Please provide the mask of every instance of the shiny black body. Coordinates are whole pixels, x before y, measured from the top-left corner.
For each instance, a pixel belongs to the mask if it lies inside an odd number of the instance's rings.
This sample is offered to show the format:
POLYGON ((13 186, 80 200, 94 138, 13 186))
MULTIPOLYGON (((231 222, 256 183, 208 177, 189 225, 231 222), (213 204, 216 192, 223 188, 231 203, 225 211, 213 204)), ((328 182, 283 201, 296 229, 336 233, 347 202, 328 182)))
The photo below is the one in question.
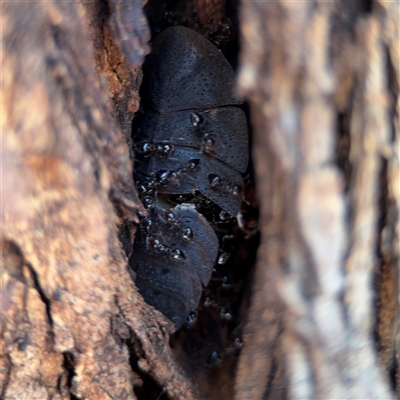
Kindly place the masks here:
POLYGON ((221 209, 235 217, 239 211, 243 195, 243 175, 248 165, 248 146, 246 117, 240 107, 241 100, 234 95, 235 73, 225 57, 204 37, 184 27, 174 27, 166 30, 155 38, 152 52, 146 59, 144 66, 144 79, 141 91, 143 110, 139 127, 134 135, 135 167, 135 181, 142 200, 149 213, 149 217, 143 220, 138 230, 131 264, 137 275, 137 285, 147 302, 156 307, 172 320, 178 328, 182 325, 189 313, 197 308, 203 287, 208 285, 218 253, 218 239, 211 226, 193 205, 183 203, 172 208, 167 198, 197 193, 208 202, 217 204, 221 209))

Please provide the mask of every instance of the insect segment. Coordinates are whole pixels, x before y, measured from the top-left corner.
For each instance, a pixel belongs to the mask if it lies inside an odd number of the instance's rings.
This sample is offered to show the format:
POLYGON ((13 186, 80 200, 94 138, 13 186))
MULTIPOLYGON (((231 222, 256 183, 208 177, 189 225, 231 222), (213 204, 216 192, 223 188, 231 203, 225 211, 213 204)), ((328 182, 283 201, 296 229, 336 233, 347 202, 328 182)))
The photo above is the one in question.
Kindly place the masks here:
POLYGON ((150 215, 142 221, 138 230, 131 265, 137 273, 137 285, 146 301, 157 308, 173 321, 178 329, 182 325, 188 315, 197 308, 203 287, 207 286, 218 255, 218 239, 211 226, 195 207, 185 202, 172 208, 172 198, 189 196, 201 193, 202 203, 217 204, 221 210, 235 217, 239 211, 243 196, 243 173, 247 170, 248 157, 247 121, 244 113, 238 106, 243 102, 233 94, 235 75, 233 69, 223 55, 204 37, 189 29, 182 27, 172 27, 159 34, 153 42, 153 51, 146 59, 144 66, 145 73, 141 91, 143 111, 134 139, 135 165, 135 181, 142 200, 150 215))
POLYGON ((218 251, 218 238, 208 222, 191 204, 182 204, 170 209, 161 210, 158 206, 149 211, 149 216, 141 221, 135 243, 134 262, 133 266, 137 274, 136 282, 139 289, 146 301, 158 309, 174 322, 177 327, 181 326, 190 312, 196 309, 202 293, 202 287, 207 285, 210 279, 213 267, 218 251))

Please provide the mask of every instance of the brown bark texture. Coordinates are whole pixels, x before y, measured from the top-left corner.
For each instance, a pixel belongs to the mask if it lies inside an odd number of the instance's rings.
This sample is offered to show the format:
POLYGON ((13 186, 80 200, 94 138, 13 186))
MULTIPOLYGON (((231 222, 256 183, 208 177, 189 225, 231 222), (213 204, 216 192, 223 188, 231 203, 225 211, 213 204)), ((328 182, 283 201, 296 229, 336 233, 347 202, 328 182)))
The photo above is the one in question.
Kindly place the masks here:
POLYGON ((399 4, 395 2, 283 2, 243 2, 241 8, 242 51, 240 57, 239 88, 250 101, 254 136, 253 154, 257 180, 262 234, 255 290, 237 374, 235 399, 272 399, 286 397, 300 399, 388 399, 394 397, 393 389, 398 387, 398 357, 399 167, 399 4))
MULTIPOLYGON (((143 301, 135 286, 126 255, 131 254, 136 222, 145 212, 137 196, 132 177, 131 123, 140 102, 141 66, 149 48, 150 33, 141 0, 123 0, 68 2, 52 0, 44 2, 11 2, 2 4, 1 115, 1 330, 0 399, 203 399, 394 399, 400 392, 399 359, 399 209, 400 205, 399 80, 400 72, 399 3, 381 1, 243 1, 239 8, 240 45, 237 88, 249 103, 253 158, 260 215, 261 239, 243 339, 244 344, 234 376, 229 368, 189 376, 170 348, 171 322, 143 301), (210 388, 199 392, 196 382, 210 388)), ((228 18, 221 6, 220 0, 191 0, 184 8, 184 24, 216 39, 230 36, 228 18)))
POLYGON ((129 149, 123 135, 124 121, 119 125, 112 117, 119 113, 108 99, 128 92, 128 81, 133 94, 124 98, 124 107, 132 113, 138 108, 139 78, 133 79, 147 49, 148 32, 140 1, 129 4, 135 8, 126 22, 127 4, 115 2, 114 18, 103 22, 113 34, 115 46, 119 46, 119 57, 126 61, 125 51, 130 57, 127 63, 120 62, 129 76, 126 81, 114 71, 118 85, 107 87, 101 74, 96 73, 94 61, 95 55, 105 60, 97 66, 111 80, 112 49, 107 40, 97 40, 96 53, 90 36, 96 29, 89 29, 93 14, 102 12, 100 3, 51 2, 9 3, 2 5, 2 172, 3 182, 1 195, 2 249, 1 311, 2 315, 1 348, 1 399, 59 399, 63 398, 110 399, 136 399, 133 387, 143 384, 138 373, 132 370, 131 363, 144 372, 175 398, 196 398, 195 390, 172 356, 168 342, 172 324, 159 313, 146 305, 136 291, 118 235, 122 219, 130 229, 137 220, 137 213, 144 211, 137 198, 132 178, 132 162, 129 157, 129 149))

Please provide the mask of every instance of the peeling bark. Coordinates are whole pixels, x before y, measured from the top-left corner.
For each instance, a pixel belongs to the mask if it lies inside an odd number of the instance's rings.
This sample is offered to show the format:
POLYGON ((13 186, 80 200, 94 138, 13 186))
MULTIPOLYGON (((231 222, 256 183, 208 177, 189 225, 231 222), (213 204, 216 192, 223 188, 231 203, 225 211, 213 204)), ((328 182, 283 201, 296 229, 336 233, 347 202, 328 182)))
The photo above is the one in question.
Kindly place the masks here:
POLYGON ((131 147, 131 140, 132 120, 139 107, 139 90, 142 79, 141 65, 145 56, 150 50, 147 43, 150 38, 148 26, 142 11, 143 1, 137 0, 130 2, 117 0, 108 2, 104 1, 82 2, 85 8, 90 37, 94 47, 94 57, 97 71, 107 79, 109 95, 112 102, 112 116, 118 122, 127 143, 131 147))

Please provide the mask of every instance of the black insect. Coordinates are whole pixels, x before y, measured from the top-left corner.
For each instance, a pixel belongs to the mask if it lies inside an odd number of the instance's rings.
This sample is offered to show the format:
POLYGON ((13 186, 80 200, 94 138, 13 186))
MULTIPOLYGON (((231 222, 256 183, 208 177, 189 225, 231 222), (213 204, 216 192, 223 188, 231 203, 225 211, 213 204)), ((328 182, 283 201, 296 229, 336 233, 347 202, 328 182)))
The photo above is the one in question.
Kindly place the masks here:
POLYGON ((144 111, 134 137, 135 167, 135 181, 142 200, 149 213, 148 217, 143 219, 138 230, 131 264, 137 275, 136 283, 146 301, 161 311, 173 321, 178 329, 197 307, 203 288, 208 285, 218 253, 219 241, 211 226, 190 201, 200 208, 208 204, 216 204, 224 212, 236 217, 243 197, 243 173, 247 170, 248 157, 247 121, 244 112, 238 106, 243 102, 233 94, 235 75, 229 63, 216 47, 204 37, 184 27, 172 27, 159 34, 153 42, 153 51, 146 59, 144 66, 144 79, 141 90, 144 111))

